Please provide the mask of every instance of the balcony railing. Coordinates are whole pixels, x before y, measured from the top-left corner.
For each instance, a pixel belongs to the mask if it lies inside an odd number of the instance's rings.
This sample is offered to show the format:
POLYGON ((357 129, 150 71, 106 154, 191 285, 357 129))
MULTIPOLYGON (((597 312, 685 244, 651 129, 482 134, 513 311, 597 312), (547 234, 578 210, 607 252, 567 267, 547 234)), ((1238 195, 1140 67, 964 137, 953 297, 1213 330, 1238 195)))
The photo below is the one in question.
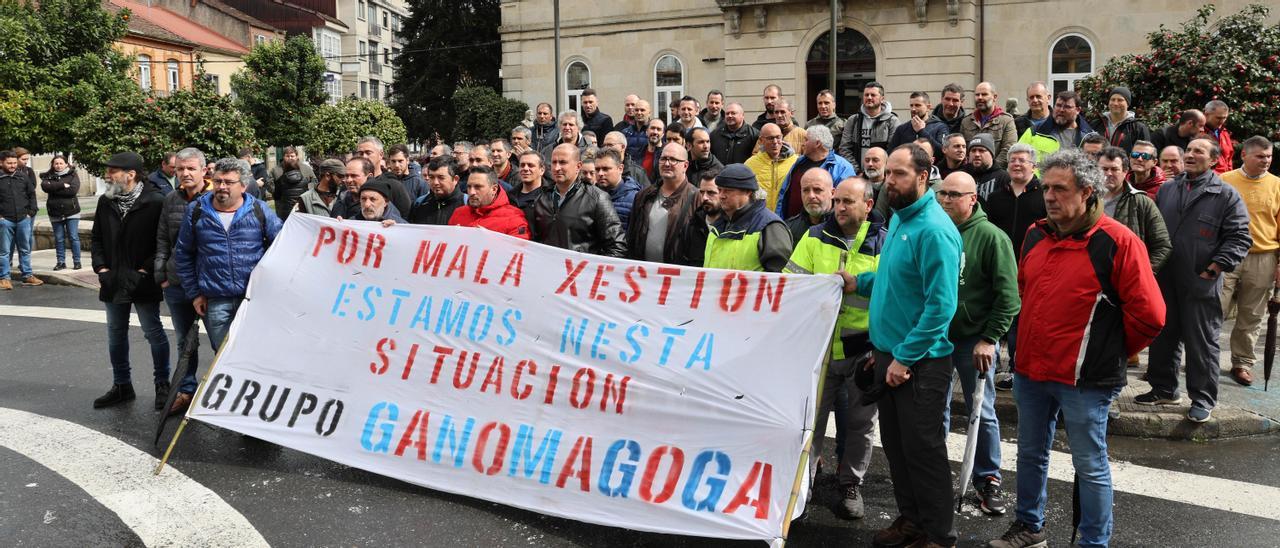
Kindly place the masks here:
POLYGON ((370 59, 369 64, 369 68, 370 72, 376 75, 381 74, 382 68, 382 64, 375 59, 370 59))
POLYGON ((381 36, 382 28, 380 24, 374 21, 369 21, 369 32, 370 36, 376 37, 381 36))

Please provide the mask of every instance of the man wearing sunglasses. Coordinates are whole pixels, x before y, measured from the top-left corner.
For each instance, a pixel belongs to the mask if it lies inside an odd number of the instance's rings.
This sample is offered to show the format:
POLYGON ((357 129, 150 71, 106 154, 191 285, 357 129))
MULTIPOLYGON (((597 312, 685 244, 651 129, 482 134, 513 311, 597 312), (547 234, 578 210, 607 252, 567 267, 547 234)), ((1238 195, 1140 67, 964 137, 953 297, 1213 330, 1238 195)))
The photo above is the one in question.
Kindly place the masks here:
POLYGON ((1155 145, 1149 141, 1139 140, 1134 143, 1132 150, 1129 154, 1129 172, 1126 182, 1135 189, 1145 192, 1150 199, 1154 200, 1161 186, 1166 180, 1166 175, 1157 165, 1157 153, 1155 145))

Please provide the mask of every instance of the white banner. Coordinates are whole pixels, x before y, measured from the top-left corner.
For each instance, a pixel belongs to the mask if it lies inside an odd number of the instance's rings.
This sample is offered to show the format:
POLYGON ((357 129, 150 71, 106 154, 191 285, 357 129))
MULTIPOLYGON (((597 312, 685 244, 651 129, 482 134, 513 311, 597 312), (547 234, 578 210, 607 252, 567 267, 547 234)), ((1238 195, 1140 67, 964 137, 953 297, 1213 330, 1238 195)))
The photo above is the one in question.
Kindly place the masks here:
POLYGON ((639 530, 738 539, 780 538, 783 519, 812 417, 819 372, 840 303, 839 278, 691 268, 606 258, 571 252, 475 228, 375 224, 294 214, 257 269, 226 343, 190 411, 192 418, 335 461, 424 486, 577 520, 639 530))

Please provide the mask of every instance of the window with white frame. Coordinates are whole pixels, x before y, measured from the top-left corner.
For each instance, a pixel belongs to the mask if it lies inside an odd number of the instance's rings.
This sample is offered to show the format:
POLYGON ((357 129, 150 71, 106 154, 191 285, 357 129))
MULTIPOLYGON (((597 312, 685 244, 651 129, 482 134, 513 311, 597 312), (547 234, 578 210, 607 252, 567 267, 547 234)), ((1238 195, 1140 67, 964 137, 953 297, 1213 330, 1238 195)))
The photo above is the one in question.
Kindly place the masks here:
POLYGON ((1064 35, 1056 41, 1050 51, 1049 62, 1049 80, 1051 91, 1055 96, 1060 91, 1074 90, 1075 82, 1091 75, 1094 65, 1094 48, 1088 39, 1082 35, 1073 33, 1064 35))
POLYGON ((669 123, 673 117, 670 112, 670 103, 681 98, 684 94, 683 81, 683 64, 676 56, 668 54, 659 58, 655 64, 654 73, 654 80, 655 100, 652 106, 652 116, 661 117, 664 121, 669 123))
POLYGON ((578 60, 574 60, 565 68, 565 81, 566 85, 565 96, 565 103, 568 110, 580 110, 581 92, 590 86, 591 77, 590 69, 584 61, 578 60))
POLYGON ((139 78, 138 80, 140 88, 145 91, 149 91, 152 89, 151 68, 151 58, 147 55, 138 55, 139 73, 139 78))
POLYGON ((356 12, 359 20, 366 20, 366 2, 363 0, 358 0, 357 4, 357 8, 356 12))
POLYGON ((359 56, 358 61, 364 61, 367 53, 367 43, 363 41, 358 41, 358 54, 359 56))
POLYGON ((325 90, 329 97, 328 104, 335 104, 340 100, 342 95, 341 83, 341 73, 327 72, 324 77, 324 84, 325 90))
POLYGON ((177 91, 179 87, 180 75, 179 64, 177 60, 169 59, 166 64, 167 72, 167 77, 168 91, 173 92, 177 91))

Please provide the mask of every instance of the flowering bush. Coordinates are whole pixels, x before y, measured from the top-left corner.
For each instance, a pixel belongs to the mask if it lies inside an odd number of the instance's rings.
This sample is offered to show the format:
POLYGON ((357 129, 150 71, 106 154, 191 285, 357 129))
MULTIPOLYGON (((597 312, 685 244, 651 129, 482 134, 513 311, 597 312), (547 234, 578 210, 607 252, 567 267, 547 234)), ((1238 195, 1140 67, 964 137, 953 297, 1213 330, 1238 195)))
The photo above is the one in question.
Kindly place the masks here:
POLYGON ((309 155, 339 154, 354 151, 360 138, 369 135, 375 136, 387 146, 406 143, 407 139, 405 125, 392 109, 381 101, 348 97, 333 105, 321 105, 306 125, 306 149, 309 155))
POLYGON ((1226 126, 1238 140, 1259 134, 1280 141, 1280 119, 1275 110, 1280 103, 1280 24, 1267 26, 1270 7, 1255 4, 1210 24, 1215 7, 1207 4, 1178 30, 1161 27, 1148 35, 1151 53, 1114 57, 1094 75, 1077 82, 1076 88, 1086 106, 1086 116, 1093 118, 1105 115, 1109 90, 1116 85, 1126 85, 1133 93, 1132 109, 1156 131, 1175 120, 1181 111, 1193 108, 1201 110, 1208 101, 1216 99, 1226 102, 1233 110, 1226 126))

